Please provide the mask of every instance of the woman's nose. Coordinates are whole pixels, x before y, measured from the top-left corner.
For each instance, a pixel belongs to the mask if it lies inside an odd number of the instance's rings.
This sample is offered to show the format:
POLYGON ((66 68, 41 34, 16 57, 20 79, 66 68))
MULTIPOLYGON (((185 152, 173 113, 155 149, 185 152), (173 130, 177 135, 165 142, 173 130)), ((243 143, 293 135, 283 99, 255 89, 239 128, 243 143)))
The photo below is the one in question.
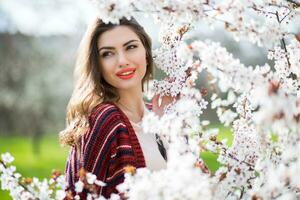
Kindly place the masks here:
POLYGON ((121 66, 128 66, 129 65, 129 61, 125 53, 124 52, 120 52, 118 55, 118 65, 121 66))

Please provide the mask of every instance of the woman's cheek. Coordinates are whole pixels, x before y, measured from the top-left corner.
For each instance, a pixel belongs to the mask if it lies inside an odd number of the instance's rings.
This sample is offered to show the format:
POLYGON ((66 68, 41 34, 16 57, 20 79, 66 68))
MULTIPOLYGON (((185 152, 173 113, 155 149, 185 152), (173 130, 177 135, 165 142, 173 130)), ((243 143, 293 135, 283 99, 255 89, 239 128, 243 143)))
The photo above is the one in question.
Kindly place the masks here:
POLYGON ((147 63, 145 53, 140 52, 138 56, 139 60, 139 65, 142 65, 139 67, 143 67, 141 66, 146 67, 147 63))

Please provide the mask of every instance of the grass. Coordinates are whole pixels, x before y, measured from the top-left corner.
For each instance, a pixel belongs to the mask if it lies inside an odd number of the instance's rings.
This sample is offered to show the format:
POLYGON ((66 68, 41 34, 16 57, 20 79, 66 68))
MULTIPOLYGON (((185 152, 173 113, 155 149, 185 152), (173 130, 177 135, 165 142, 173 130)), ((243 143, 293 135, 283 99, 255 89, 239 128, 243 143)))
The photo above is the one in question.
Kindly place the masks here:
MULTIPOLYGON (((63 148, 59 145, 57 136, 53 135, 48 135, 41 138, 40 150, 40 154, 33 154, 33 142, 31 138, 22 136, 10 136, 8 137, 0 136, 0 153, 10 152, 15 158, 13 165, 17 166, 17 171, 22 174, 23 177, 37 177, 41 179, 45 178, 49 178, 53 169, 57 169, 63 172, 64 170, 66 160, 68 151, 68 148, 63 148)), ((207 165, 210 170, 214 172, 218 169, 219 165, 217 161, 217 155, 209 152, 201 152, 201 157, 207 165)), ((232 136, 231 131, 227 128, 222 127, 218 126, 220 132, 217 139, 221 139, 228 138, 228 144, 231 145, 232 140, 232 136)), ((7 200, 11 199, 8 192, 0 190, 0 200, 7 200)))

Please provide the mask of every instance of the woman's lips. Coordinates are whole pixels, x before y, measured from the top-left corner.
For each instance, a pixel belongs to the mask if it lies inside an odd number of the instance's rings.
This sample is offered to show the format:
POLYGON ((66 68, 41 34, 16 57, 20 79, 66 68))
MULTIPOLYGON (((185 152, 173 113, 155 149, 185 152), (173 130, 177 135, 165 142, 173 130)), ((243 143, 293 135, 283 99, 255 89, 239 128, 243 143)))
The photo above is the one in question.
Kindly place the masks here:
POLYGON ((123 69, 117 72, 116 75, 120 78, 125 80, 129 79, 133 77, 136 70, 136 68, 125 68, 127 69, 123 69))

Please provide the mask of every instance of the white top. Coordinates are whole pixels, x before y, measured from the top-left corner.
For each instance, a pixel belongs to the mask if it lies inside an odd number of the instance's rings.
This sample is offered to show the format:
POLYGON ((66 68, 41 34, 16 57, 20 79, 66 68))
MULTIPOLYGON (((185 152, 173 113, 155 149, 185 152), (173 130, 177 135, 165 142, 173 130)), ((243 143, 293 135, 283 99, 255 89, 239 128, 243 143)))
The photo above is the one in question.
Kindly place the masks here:
MULTIPOLYGON (((136 134, 141 147, 145 159, 146 165, 147 168, 151 170, 158 170, 166 168, 166 162, 162 156, 159 150, 155 135, 151 134, 144 134, 141 126, 141 122, 137 123, 130 121, 133 127, 136 134)), ((145 105, 144 107, 144 117, 148 112, 149 114, 149 111, 145 105)))

